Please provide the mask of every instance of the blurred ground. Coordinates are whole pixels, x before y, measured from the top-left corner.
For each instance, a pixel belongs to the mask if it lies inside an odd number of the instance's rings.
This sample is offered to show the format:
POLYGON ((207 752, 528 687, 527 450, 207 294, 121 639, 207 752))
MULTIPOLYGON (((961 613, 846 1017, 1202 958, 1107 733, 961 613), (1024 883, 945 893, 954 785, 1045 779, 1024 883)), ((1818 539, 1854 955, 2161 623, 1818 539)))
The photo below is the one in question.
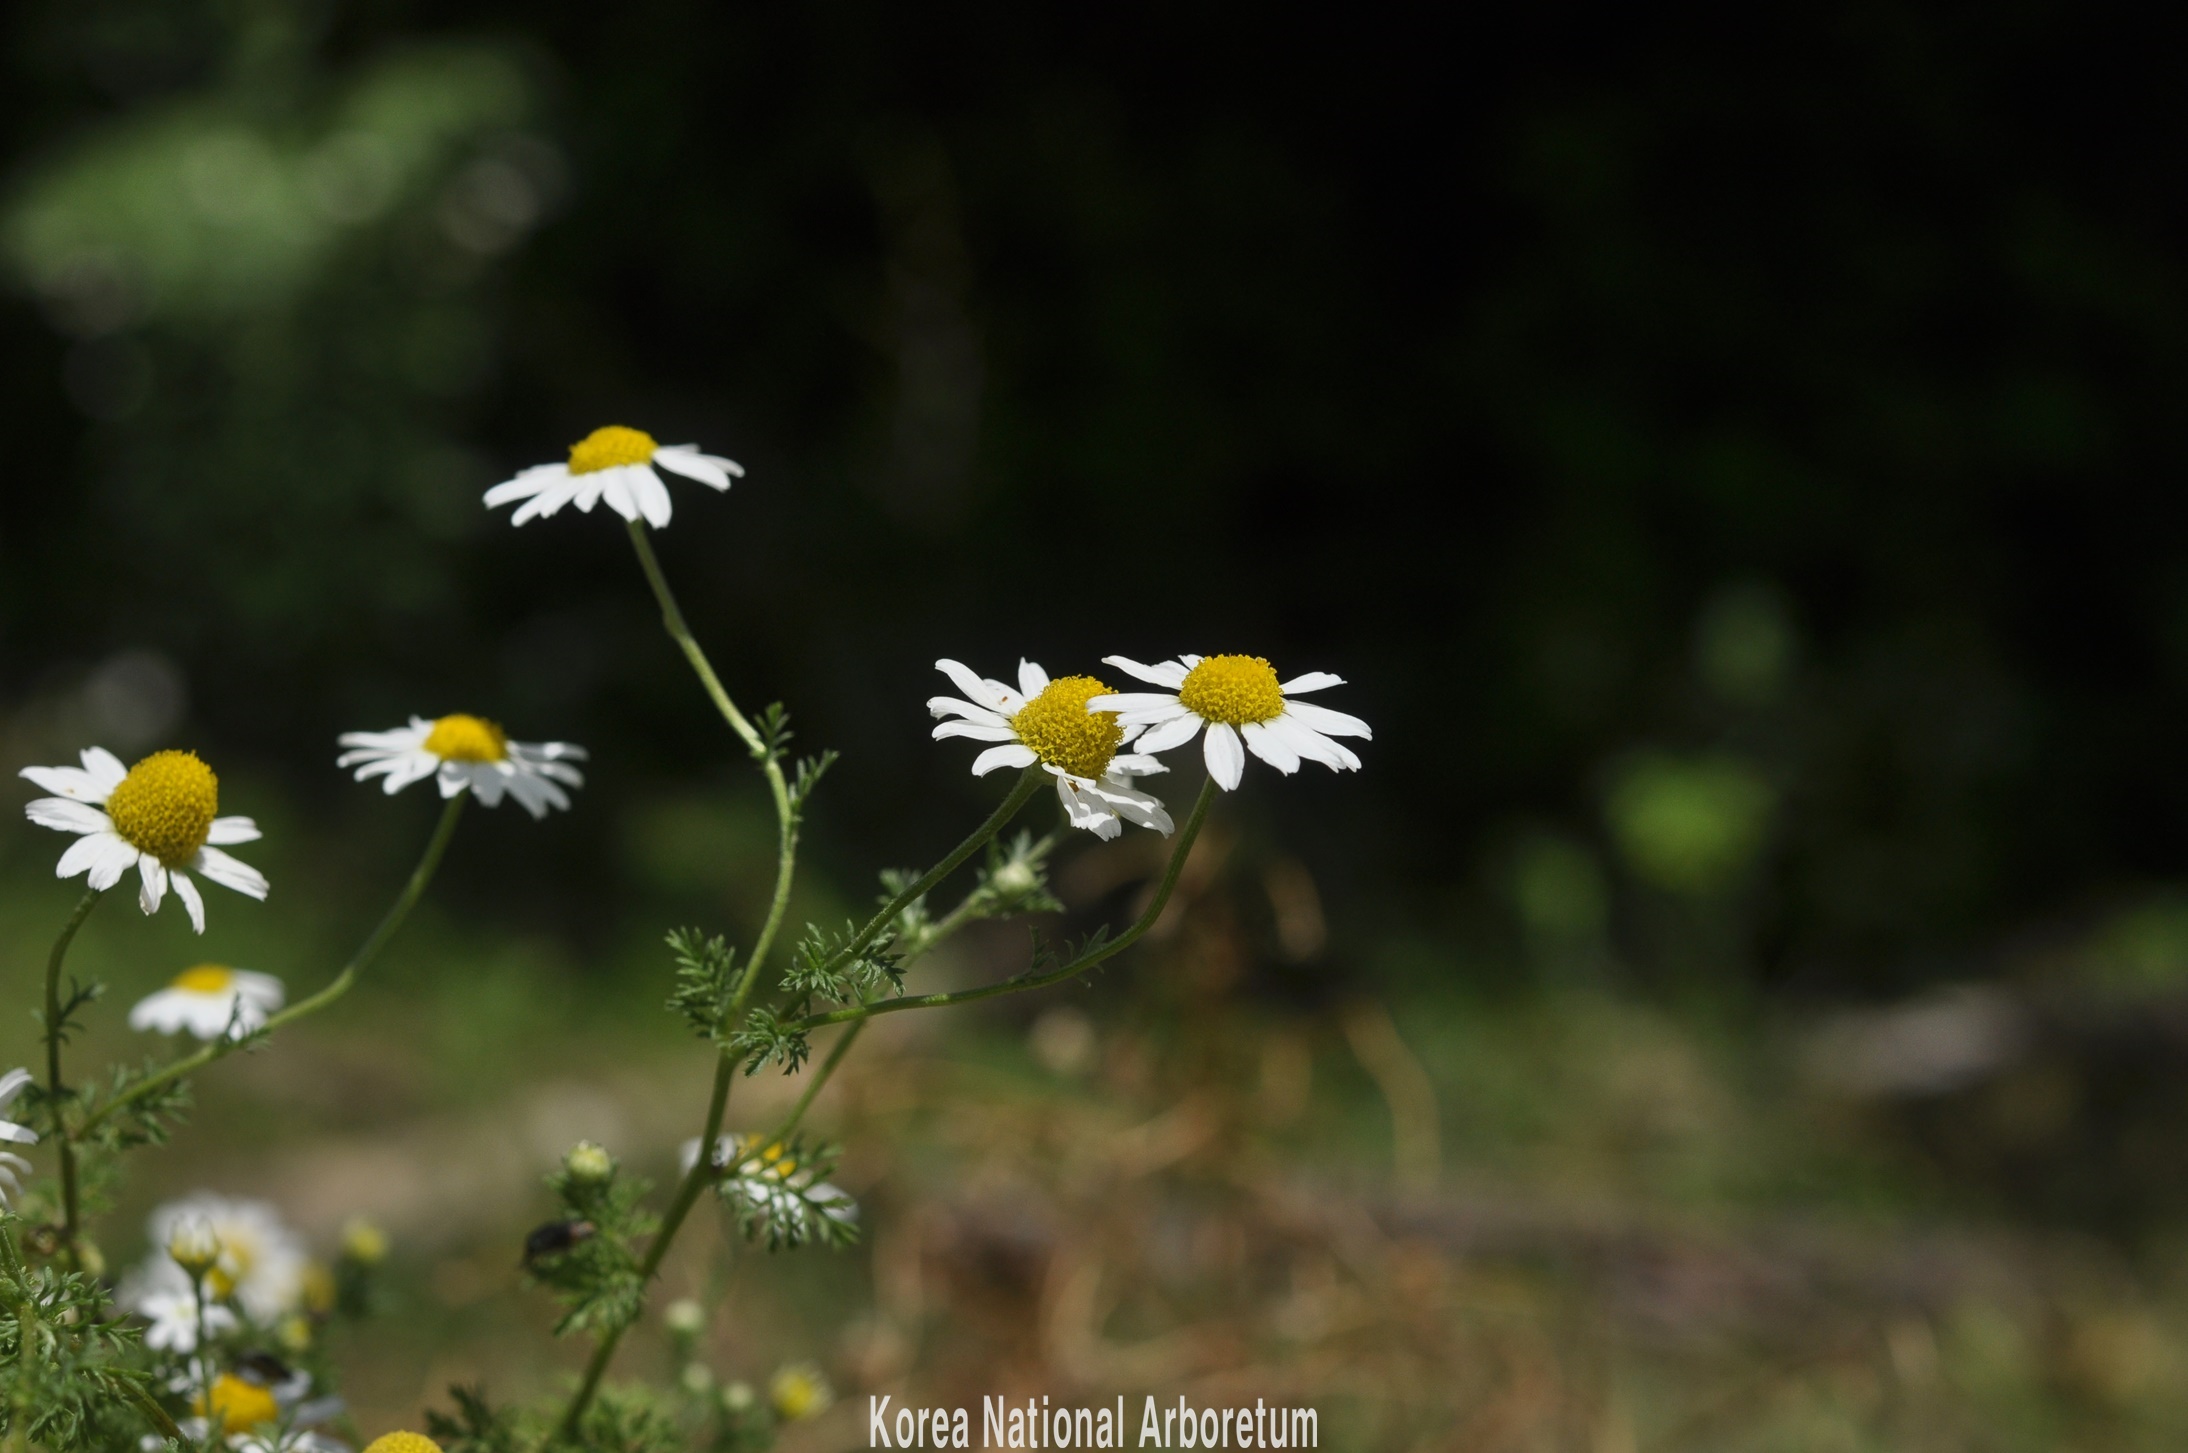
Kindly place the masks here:
MULTIPOLYGON (((908 1016, 877 1026, 818 1105, 815 1122, 849 1148, 837 1179, 861 1200, 867 1240, 848 1253, 736 1251, 710 1209, 672 1260, 662 1290, 716 1306, 704 1353, 713 1376, 762 1383, 782 1361, 812 1357, 842 1398, 786 1447, 862 1446, 865 1394, 978 1410, 981 1395, 1308 1403, 1321 1409, 1328 1446, 1370 1449, 2163 1449, 2188 1430, 2188 1260, 2168 1225, 2165 1177, 2087 1159, 2109 1132, 2097 1087, 2122 1064, 2121 1019, 2162 1035, 2170 1000, 2063 997, 2054 946, 2052 991, 1973 990, 1856 1015, 1764 1017, 1744 1024, 1595 989, 1289 1004, 1253 989, 1262 959, 1287 953, 1274 906, 1291 894, 1291 952, 1327 953, 1298 919, 1312 884, 1247 870, 1246 844, 1217 831, 1155 936, 1106 978, 960 1017, 908 1016), (2028 1198, 2020 1185, 2071 1166, 2091 1195, 2028 1198)), ((355 1213, 386 1226, 396 1244, 386 1308, 335 1336, 363 1425, 404 1423, 456 1381, 517 1397, 553 1386, 544 1301, 519 1287, 517 1244, 548 1206, 538 1179, 576 1138, 599 1138, 636 1170, 666 1180, 704 1096, 705 1057, 654 1011, 666 962, 636 945, 620 999, 588 991, 540 943, 488 940, 429 913, 372 986, 271 1048, 208 1075, 202 1114, 172 1148, 147 1152, 107 1244, 123 1255, 150 1199, 199 1185, 271 1197, 324 1248, 355 1213)), ((142 944, 177 935, 128 911, 93 920, 82 959, 120 981, 83 1058, 126 1047, 111 1023, 153 976, 122 962, 142 944)), ((1067 857, 1059 878, 1075 917, 1130 902, 1151 859, 1131 840, 1067 857)), ((18 842, 9 846, 8 942, 35 943, 28 920, 66 898, 18 842)), ((1023 940, 1002 928, 968 940, 922 972, 942 983, 1006 973, 1023 940)), ((264 963, 311 928, 267 904, 213 903, 264 963)), ((769 1075, 739 1083, 731 1126, 770 1123, 794 1087, 769 1075)), ((658 1329, 632 1340, 626 1371, 673 1375, 658 1329)), ((18 1003, 35 960, 19 947, 5 970, 18 1003)))

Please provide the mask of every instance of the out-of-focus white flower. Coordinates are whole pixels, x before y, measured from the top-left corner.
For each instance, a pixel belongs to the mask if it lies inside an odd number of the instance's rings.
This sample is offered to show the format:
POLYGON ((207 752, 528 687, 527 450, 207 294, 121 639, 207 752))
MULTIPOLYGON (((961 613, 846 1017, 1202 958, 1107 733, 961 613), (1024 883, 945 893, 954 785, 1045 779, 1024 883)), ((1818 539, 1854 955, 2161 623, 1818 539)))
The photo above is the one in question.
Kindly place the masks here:
POLYGON ((201 964, 182 971, 167 987, 142 999, 130 1010, 129 1025, 136 1030, 173 1034, 186 1030, 203 1041, 227 1035, 238 1039, 258 1029, 285 1001, 283 982, 272 975, 211 964, 201 964))
MULTIPOLYGON (((197 1296, 185 1271, 171 1260, 161 1258, 149 1261, 125 1278, 117 1298, 122 1305, 148 1320, 144 1344, 153 1349, 185 1354, 196 1351, 201 1331, 197 1296)), ((237 1316, 230 1308, 209 1300, 204 1309, 203 1330, 216 1336, 236 1328, 237 1316)))
POLYGON ((643 518, 656 529, 668 525, 672 515, 672 500, 654 465, 725 492, 744 471, 735 461, 701 452, 695 445, 661 445, 641 430, 606 425, 570 447, 568 462, 531 466, 488 491, 484 498, 488 508, 522 500, 510 521, 518 527, 534 518, 551 516, 570 503, 586 513, 602 500, 628 522, 643 518))
POLYGON ((511 741, 496 722, 470 715, 456 714, 430 720, 414 716, 407 727, 378 732, 351 732, 340 735, 339 744, 349 749, 338 758, 338 767, 354 768, 358 782, 382 776, 384 791, 391 794, 428 777, 436 777, 442 798, 453 798, 467 788, 486 806, 497 806, 505 791, 538 820, 552 808, 569 808, 570 800, 562 785, 583 786, 583 774, 570 763, 587 759, 584 748, 561 742, 531 743, 511 741))
POLYGON ((269 890, 265 876, 220 849, 261 837, 251 817, 217 815, 218 795, 216 774, 191 751, 158 751, 126 769, 112 753, 96 746, 80 753, 81 767, 26 767, 20 775, 55 795, 26 803, 26 816, 37 825, 80 835, 60 859, 55 873, 63 879, 87 872, 89 887, 101 891, 111 888, 133 867, 140 873, 140 908, 148 915, 156 911, 171 885, 198 932, 204 932, 204 907, 190 871, 262 901, 269 890))
MULTIPOLYGON (((32 1168, 26 1160, 12 1153, 0 1151, 0 1204, 4 1204, 8 1195, 20 1192, 20 1175, 27 1175, 32 1168)), ((33 1077, 27 1069, 16 1068, 0 1076, 0 1113, 4 1113, 33 1077)), ((0 1143, 35 1144, 39 1137, 33 1130, 0 1117, 0 1143)))
POLYGON ((1114 713, 1088 711, 1086 702, 1111 690, 1096 678, 1079 676, 1051 679, 1039 665, 1021 659, 1018 690, 976 674, 957 661, 944 659, 935 664, 970 700, 938 695, 927 702, 932 716, 945 719, 931 733, 936 740, 958 736, 996 743, 977 755, 971 769, 976 777, 1001 767, 1029 767, 1037 762, 1056 779, 1056 792, 1070 823, 1107 840, 1120 835, 1122 818, 1168 835, 1174 826, 1160 800, 1132 785, 1134 778, 1167 770, 1160 761, 1138 752, 1118 754, 1137 729, 1127 730, 1114 713))
MULTIPOLYGON (((163 1266, 188 1279, 166 1249, 179 1228, 188 1225, 205 1227, 219 1244, 219 1254, 205 1281, 209 1300, 231 1301, 256 1323, 270 1324, 302 1303, 310 1261, 304 1245, 270 1204, 202 1192, 156 1207, 149 1220, 150 1241, 157 1249, 139 1271, 143 1286, 154 1292, 174 1284, 163 1266)), ((129 1305, 129 1285, 125 1282, 123 1301, 129 1305)))
POLYGON ((1144 728, 1135 749, 1152 754, 1187 743, 1206 726, 1204 753, 1210 775, 1226 792, 1238 787, 1247 750, 1287 775, 1297 770, 1302 760, 1318 761, 1335 770, 1357 770, 1362 763, 1354 753, 1331 738, 1338 736, 1372 737, 1369 726, 1358 718, 1289 698, 1344 683, 1339 676, 1314 671, 1281 683, 1265 658, 1239 655, 1185 656, 1148 666, 1118 655, 1103 660, 1144 681, 1166 688, 1162 693, 1116 693, 1093 697, 1088 706, 1097 711, 1114 711, 1125 726, 1144 728))

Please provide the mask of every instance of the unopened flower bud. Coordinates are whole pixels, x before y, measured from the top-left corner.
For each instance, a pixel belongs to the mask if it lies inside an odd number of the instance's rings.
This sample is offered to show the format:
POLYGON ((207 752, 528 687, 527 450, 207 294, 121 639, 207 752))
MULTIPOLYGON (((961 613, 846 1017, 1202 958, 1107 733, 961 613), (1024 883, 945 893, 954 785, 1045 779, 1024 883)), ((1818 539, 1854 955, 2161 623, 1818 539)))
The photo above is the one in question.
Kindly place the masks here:
POLYGON ((360 1265, 373 1266, 384 1260, 389 1250, 389 1242, 386 1233, 374 1223, 364 1217, 353 1217, 344 1224, 341 1235, 342 1254, 349 1260, 360 1265))
POLYGON ((991 884, 1000 895, 1009 898, 1018 898, 1034 890, 1039 884, 1039 879, 1033 867, 1022 859, 1013 858, 997 868, 990 879, 991 884))
POLYGON ((580 1182, 595 1183, 607 1180, 615 1171, 615 1162, 605 1149, 590 1141, 581 1141, 567 1153, 565 1167, 572 1178, 580 1182))
POLYGON ((704 1396, 713 1384, 713 1374, 707 1366, 701 1363, 694 1362, 686 1365, 680 1372, 679 1381, 686 1392, 694 1396, 704 1396))
POLYGON ((704 1308, 695 1300, 688 1298, 680 1298, 668 1304, 663 1313, 664 1323, 671 1332, 683 1337, 694 1337, 704 1330, 707 1318, 704 1308))
POLYGON ((167 1245, 168 1254, 194 1281, 203 1278, 219 1261, 220 1243, 211 1226, 200 1220, 185 1220, 178 1223, 171 1232, 167 1245))
POLYGON ((754 1390, 744 1381, 733 1381, 726 1384, 720 1389, 719 1397, 724 1410, 733 1415, 740 1415, 750 1410, 756 1402, 754 1390))

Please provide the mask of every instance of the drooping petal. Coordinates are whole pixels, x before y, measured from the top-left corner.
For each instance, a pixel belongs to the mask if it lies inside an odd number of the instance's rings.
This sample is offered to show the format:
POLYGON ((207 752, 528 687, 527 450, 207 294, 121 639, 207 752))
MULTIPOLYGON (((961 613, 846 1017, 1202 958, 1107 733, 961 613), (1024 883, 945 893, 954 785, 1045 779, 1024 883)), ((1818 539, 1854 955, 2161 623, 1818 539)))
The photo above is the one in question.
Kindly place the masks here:
POLYGON ((141 910, 147 915, 154 914, 164 898, 168 885, 168 870, 153 854, 140 853, 138 864, 141 883, 139 900, 141 910))
POLYGON ((1213 722, 1208 725, 1203 749, 1209 773, 1224 791, 1235 790, 1241 780, 1245 756, 1244 750, 1236 731, 1227 723, 1213 722))
POLYGON ((1104 662, 1115 666, 1138 679, 1175 690, 1181 687, 1188 673, 1188 668, 1176 661, 1162 661, 1149 666, 1125 657, 1112 655, 1103 658, 1104 662))
POLYGON ((1017 742, 1012 742, 990 748, 980 753, 974 760, 971 769, 973 775, 982 776, 1001 767, 1026 767, 1038 760, 1037 755, 1029 748, 1017 742))
POLYGON ((258 870, 238 860, 216 847, 206 846, 200 849, 189 866, 212 881, 262 901, 268 894, 269 882, 258 870))
POLYGON ((1299 754, 1284 740, 1262 723, 1248 723, 1241 728, 1246 748, 1256 756, 1286 775, 1296 772, 1300 764, 1299 754))
POLYGON ((568 484, 571 478, 567 465, 562 463, 549 463, 527 467, 512 478, 489 489, 483 497, 485 507, 493 508, 519 500, 534 499, 544 490, 568 484))
POLYGON ((194 882, 186 872, 175 870, 170 876, 176 895, 185 907, 195 932, 202 934, 205 930, 205 913, 202 898, 194 882))
POLYGON ((673 513, 673 502, 666 486, 654 470, 646 465, 631 466, 629 477, 630 488, 637 504, 649 525, 656 529, 664 528, 670 523, 673 513))
POLYGON ((741 466, 729 459, 703 453, 694 445, 661 445, 655 449, 654 462, 660 466, 721 491, 729 489, 733 479, 742 477, 745 472, 741 466))
POLYGON ((4 1111, 31 1081, 33 1077, 26 1067, 11 1070, 0 1076, 0 1111, 4 1111))
POLYGON ((1110 775, 1094 786, 1093 791, 1098 792, 1118 814, 1137 824, 1168 836, 1174 831, 1174 824, 1163 804, 1151 794, 1133 787, 1123 778, 1110 775))
POLYGON ((1304 759, 1318 761, 1334 770, 1359 770, 1361 766, 1359 757, 1341 744, 1319 733, 1288 713, 1266 724, 1269 730, 1280 737, 1304 759))
POLYGON ((1164 773, 1169 770, 1166 764, 1156 758, 1136 753, 1115 755, 1112 759, 1105 775, 1115 775, 1126 778, 1164 773))
POLYGON ((87 886, 102 891, 113 888, 138 861, 138 850, 117 834, 104 832, 93 837, 100 845, 99 854, 90 867, 87 877, 87 886))
POLYGON ((98 860, 105 848, 106 838, 99 834, 87 834, 77 838, 64 853, 56 868, 56 876, 65 879, 86 871, 98 860))

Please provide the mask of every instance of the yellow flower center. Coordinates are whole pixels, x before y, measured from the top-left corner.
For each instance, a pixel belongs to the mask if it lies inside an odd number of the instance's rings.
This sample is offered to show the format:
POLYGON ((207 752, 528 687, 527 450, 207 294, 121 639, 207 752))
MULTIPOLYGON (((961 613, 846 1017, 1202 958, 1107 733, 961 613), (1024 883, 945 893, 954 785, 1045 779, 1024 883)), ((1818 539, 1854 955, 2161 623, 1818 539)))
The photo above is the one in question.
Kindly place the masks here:
MULTIPOLYGON (((786 1179, 795 1173, 799 1163, 788 1156, 787 1148, 780 1141, 769 1144, 759 1152, 757 1157, 761 1164, 747 1169, 768 1171, 780 1179, 786 1179)), ((760 1137, 754 1135, 745 1137, 739 1143, 739 1159, 751 1154, 760 1137)))
POLYGON ((1283 714, 1286 703, 1273 668, 1264 658, 1241 655, 1218 655, 1203 658, 1188 674, 1178 691, 1181 703, 1203 719, 1238 726, 1271 720, 1283 714))
POLYGON ((135 764, 110 795, 104 807, 121 838, 170 866, 186 866, 206 841, 217 810, 217 776, 193 752, 168 750, 152 754, 135 764))
POLYGON ((240 1433, 276 1420, 281 1410, 271 1390, 225 1372, 216 1380, 208 1393, 200 1393, 193 1402, 193 1410, 200 1416, 209 1416, 218 1422, 224 1434, 240 1433))
POLYGON ((201 964, 185 970, 173 979, 171 987, 190 992, 210 995, 225 992, 233 984, 234 974, 229 968, 211 964, 201 964))
POLYGON ((568 467, 572 475, 581 475, 614 467, 648 463, 653 457, 658 444, 651 436, 641 431, 621 426, 606 426, 595 430, 583 440, 571 446, 568 467))
POLYGON ((366 1446, 362 1453, 442 1453, 441 1446, 425 1436, 410 1431, 396 1431, 382 1435, 366 1446))
POLYGON ((1011 718, 1011 726, 1022 743, 1033 750, 1042 762, 1078 777, 1096 779, 1106 770, 1123 738, 1123 731, 1114 712, 1088 712, 1086 702, 1115 689, 1091 676, 1069 676, 1055 679, 1011 718))
POLYGON ((424 750, 446 761, 499 762, 507 757, 507 738, 500 725, 484 718, 462 714, 454 714, 437 719, 423 745, 424 750))

